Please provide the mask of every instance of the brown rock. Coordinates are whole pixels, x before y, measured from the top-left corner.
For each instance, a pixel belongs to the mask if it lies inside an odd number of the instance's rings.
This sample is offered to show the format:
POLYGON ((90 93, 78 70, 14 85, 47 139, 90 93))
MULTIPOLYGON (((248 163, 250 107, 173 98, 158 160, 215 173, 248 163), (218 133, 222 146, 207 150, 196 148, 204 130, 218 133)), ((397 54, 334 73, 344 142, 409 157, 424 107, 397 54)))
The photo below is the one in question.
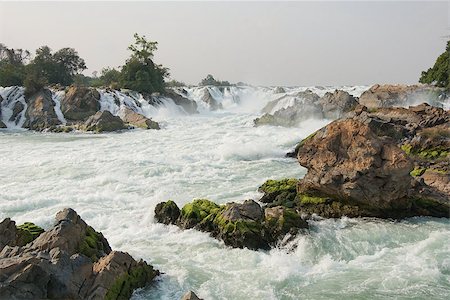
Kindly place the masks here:
POLYGON ((158 123, 140 114, 135 112, 131 109, 127 107, 125 107, 123 111, 121 113, 121 118, 124 122, 137 127, 145 129, 160 129, 160 127, 158 123))
POLYGON ((52 95, 51 91, 47 89, 44 89, 31 96, 28 100, 28 106, 25 114, 27 119, 23 127, 35 130, 42 130, 62 123, 58 119, 54 109, 54 103, 52 99, 52 95))
POLYGON ((86 131, 105 132, 115 131, 119 130, 126 129, 126 127, 124 123, 120 117, 112 115, 109 111, 99 111, 92 116, 88 118, 88 119, 84 124, 86 131))
POLYGON ((181 299, 182 300, 203 300, 197 296, 193 291, 188 291, 186 294, 185 293, 181 299))
POLYGON ((62 112, 66 119, 71 120, 78 120, 76 121, 84 120, 90 116, 95 114, 100 108, 99 100, 100 96, 99 92, 95 88, 79 87, 71 86, 66 93, 64 98, 61 101, 61 108, 62 112))
POLYGON ((340 90, 335 90, 333 93, 327 92, 324 96, 320 98, 319 103, 321 104, 323 113, 325 118, 331 119, 335 119, 340 117, 344 114, 354 109, 358 104, 358 102, 356 98, 352 96, 347 92, 340 90))

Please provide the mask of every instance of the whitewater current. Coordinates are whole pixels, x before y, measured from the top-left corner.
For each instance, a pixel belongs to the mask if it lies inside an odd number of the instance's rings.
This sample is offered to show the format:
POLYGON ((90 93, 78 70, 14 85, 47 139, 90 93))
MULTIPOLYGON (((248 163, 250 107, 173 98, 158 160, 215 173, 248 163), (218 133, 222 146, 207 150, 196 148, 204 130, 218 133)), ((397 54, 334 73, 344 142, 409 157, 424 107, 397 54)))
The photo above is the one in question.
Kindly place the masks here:
MULTIPOLYGON (((157 203, 171 199, 181 206, 195 198, 206 198, 219 203, 257 199, 260 195, 256 189, 266 180, 289 177, 302 177, 306 172, 296 160, 283 157, 302 139, 331 120, 308 120, 293 128, 266 126, 254 128, 253 123, 263 105, 274 98, 261 90, 236 95, 231 91, 223 93, 224 110, 209 112, 199 105, 200 114, 189 116, 169 105, 148 109, 150 115, 161 124, 162 130, 135 130, 119 133, 97 134, 75 133, 41 133, 19 130, 0 130, 0 220, 9 216, 19 224, 29 220, 47 229, 52 226, 56 212, 67 206, 75 209, 86 222, 105 235, 113 249, 128 252, 136 258, 143 258, 163 273, 155 283, 134 293, 133 299, 179 299, 187 290, 193 290, 203 299, 449 299, 450 292, 450 220, 435 218, 413 218, 397 222, 385 220, 347 218, 310 221, 311 230, 285 246, 268 251, 254 251, 246 249, 233 249, 204 233, 193 230, 182 231, 175 226, 158 224, 154 219, 154 209, 157 203)), ((118 107, 112 107, 105 93, 101 105, 119 113, 118 107)), ((357 96, 363 88, 347 88, 357 96)), ((195 97, 199 90, 188 90, 189 97, 195 97)), ((58 104, 60 95, 54 99, 58 104)), ((9 118, 10 111, 4 110, 9 118)))

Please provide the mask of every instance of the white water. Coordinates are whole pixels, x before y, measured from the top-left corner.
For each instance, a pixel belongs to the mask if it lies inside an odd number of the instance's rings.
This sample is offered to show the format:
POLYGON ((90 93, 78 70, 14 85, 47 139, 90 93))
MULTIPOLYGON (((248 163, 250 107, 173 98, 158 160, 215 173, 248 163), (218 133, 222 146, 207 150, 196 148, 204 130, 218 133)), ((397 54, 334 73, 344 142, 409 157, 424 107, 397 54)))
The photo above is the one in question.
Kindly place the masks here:
MULTIPOLYGON (((239 103, 223 100, 224 111, 187 116, 167 101, 167 105, 141 107, 143 113, 158 119, 165 125, 163 130, 140 130, 99 135, 75 133, 41 133, 0 130, 0 218, 11 217, 19 223, 32 221, 45 228, 50 228, 57 210, 71 206, 91 225, 105 235, 113 249, 127 251, 137 258, 143 258, 164 273, 154 285, 135 293, 134 299, 179 299, 184 292, 191 289, 204 299, 424 299, 445 299, 450 297, 450 221, 445 219, 417 218, 396 222, 344 218, 311 222, 312 232, 298 238, 288 247, 265 252, 229 248, 206 234, 192 230, 182 231, 175 227, 155 223, 153 210, 158 202, 173 199, 180 206, 200 196, 221 203, 258 197, 257 187, 269 178, 300 177, 306 173, 295 160, 284 158, 284 154, 293 148, 298 141, 330 121, 324 120, 310 120, 301 124, 300 129, 265 126, 255 128, 252 121, 267 102, 281 96, 272 93, 270 88, 246 88, 238 90, 239 103)), ((114 107, 109 99, 102 106, 120 113, 120 105, 114 107)))

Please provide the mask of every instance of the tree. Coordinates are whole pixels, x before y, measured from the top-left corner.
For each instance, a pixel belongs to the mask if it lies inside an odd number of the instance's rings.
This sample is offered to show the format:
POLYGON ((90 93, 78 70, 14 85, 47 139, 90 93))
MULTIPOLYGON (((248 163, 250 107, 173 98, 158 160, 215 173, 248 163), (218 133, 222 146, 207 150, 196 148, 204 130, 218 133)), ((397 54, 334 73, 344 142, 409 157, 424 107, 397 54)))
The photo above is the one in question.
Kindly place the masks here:
POLYGON ((199 84, 201 86, 230 86, 230 83, 227 81, 221 81, 217 80, 210 74, 208 74, 204 79, 203 78, 199 84))
POLYGON ((22 85, 25 75, 25 64, 29 58, 30 54, 28 50, 8 48, 4 45, 0 43, 0 86, 5 86, 22 85))
POLYGON ((127 48, 133 52, 131 56, 126 62, 121 71, 121 85, 125 88, 147 93, 160 92, 164 92, 164 78, 169 76, 168 69, 160 65, 155 64, 152 59, 157 48, 157 42, 147 40, 145 36, 140 36, 134 33, 135 43, 127 48))
POLYGON ((448 90, 450 90, 449 69, 449 65, 450 61, 449 57, 450 49, 450 39, 447 43, 445 52, 440 55, 437 59, 433 67, 429 68, 427 71, 423 71, 419 80, 419 82, 427 84, 434 84, 439 87, 444 87, 448 90))

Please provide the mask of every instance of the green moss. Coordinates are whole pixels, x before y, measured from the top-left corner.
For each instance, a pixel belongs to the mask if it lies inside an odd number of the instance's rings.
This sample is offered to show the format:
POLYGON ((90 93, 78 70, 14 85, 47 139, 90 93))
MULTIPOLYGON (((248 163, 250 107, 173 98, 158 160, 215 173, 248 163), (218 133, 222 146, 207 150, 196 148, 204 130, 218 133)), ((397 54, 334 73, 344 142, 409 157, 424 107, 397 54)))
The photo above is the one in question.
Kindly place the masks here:
POLYGON ((98 261, 98 260, 103 252, 104 254, 104 249, 103 244, 101 238, 101 234, 97 232, 90 226, 88 226, 86 230, 86 235, 84 239, 80 244, 78 250, 78 252, 88 257, 94 262, 98 261))
POLYGON ((317 131, 309 135, 305 138, 298 144, 298 148, 299 148, 304 145, 307 141, 311 139, 316 135, 317 131))
POLYGON ((142 264, 132 269, 130 272, 123 275, 116 280, 108 291, 105 297, 106 300, 129 299, 132 294, 134 289, 143 287, 149 282, 158 274, 151 266, 142 264))
POLYGON ((408 144, 403 144, 402 146, 401 144, 401 149, 408 155, 412 154, 411 153, 412 147, 412 145, 408 144))
POLYGON ((310 204, 319 204, 326 203, 329 198, 327 197, 323 197, 315 196, 304 194, 299 194, 297 196, 301 205, 310 204))
POLYGON ((410 173, 411 176, 415 177, 420 176, 424 174, 426 170, 426 168, 420 167, 415 167, 410 173))
POLYGON ((286 191, 296 191, 297 183, 298 183, 298 179, 292 178, 285 178, 287 179, 275 180, 267 180, 263 185, 259 187, 259 191, 266 193, 272 193, 286 191))
POLYGON ((431 208, 436 206, 437 205, 435 201, 429 199, 423 198, 416 198, 412 201, 418 206, 424 208, 431 208))
POLYGON ((199 222, 207 217, 211 214, 216 214, 222 208, 218 205, 213 202, 206 199, 197 199, 192 202, 187 204, 182 207, 181 214, 182 218, 193 219, 198 220, 199 222))
POLYGON ((40 227, 30 222, 25 222, 24 224, 17 226, 18 238, 18 242, 19 246, 23 246, 23 245, 27 244, 37 238, 40 234, 44 232, 44 230, 40 227))

